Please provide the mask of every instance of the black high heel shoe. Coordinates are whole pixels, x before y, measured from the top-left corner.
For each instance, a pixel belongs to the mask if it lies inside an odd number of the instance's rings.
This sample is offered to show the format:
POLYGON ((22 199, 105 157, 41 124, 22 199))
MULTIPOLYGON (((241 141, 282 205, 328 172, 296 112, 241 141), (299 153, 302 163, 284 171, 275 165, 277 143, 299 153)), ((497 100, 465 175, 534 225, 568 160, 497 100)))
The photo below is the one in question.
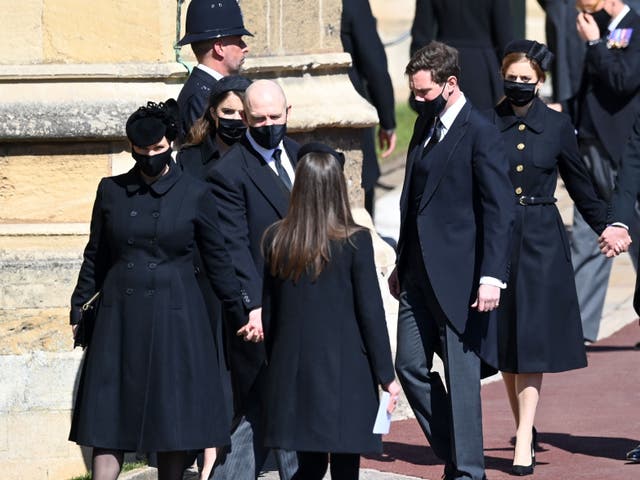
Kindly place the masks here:
POLYGON ((534 448, 535 442, 532 438, 531 449, 531 461, 530 465, 525 466, 521 465, 512 465, 512 474, 518 476, 524 476, 533 474, 536 463, 535 458, 535 452, 534 448))

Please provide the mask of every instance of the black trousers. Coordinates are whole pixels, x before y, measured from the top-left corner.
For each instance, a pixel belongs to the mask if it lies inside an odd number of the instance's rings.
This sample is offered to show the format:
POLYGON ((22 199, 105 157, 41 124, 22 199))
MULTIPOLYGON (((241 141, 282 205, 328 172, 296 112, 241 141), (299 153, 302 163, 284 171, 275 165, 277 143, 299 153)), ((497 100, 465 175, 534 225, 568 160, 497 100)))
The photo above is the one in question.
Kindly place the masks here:
POLYGON ((359 470, 360 454, 315 452, 298 452, 298 470, 291 480, 322 480, 326 472, 330 460, 330 471, 332 480, 358 480, 359 476, 359 470))

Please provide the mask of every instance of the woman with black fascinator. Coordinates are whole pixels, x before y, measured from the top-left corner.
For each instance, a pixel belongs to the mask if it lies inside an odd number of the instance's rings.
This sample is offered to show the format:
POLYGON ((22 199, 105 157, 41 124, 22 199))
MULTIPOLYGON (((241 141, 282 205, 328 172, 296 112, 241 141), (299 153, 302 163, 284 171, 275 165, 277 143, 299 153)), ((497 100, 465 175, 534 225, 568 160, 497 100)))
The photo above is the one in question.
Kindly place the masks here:
POLYGON ((553 56, 544 44, 528 40, 518 40, 507 45, 502 63, 505 97, 495 108, 490 116, 502 134, 510 164, 510 174, 513 185, 516 208, 509 278, 498 309, 499 367, 502 373, 517 427, 515 450, 512 472, 516 475, 528 475, 534 472, 536 432, 533 426, 544 373, 565 371, 585 367, 587 363, 583 341, 581 321, 568 240, 554 197, 559 172, 571 197, 584 217, 596 233, 600 234, 607 225, 607 204, 599 198, 579 154, 575 133, 568 116, 548 108, 537 96, 553 56))
POLYGON ((132 114, 125 125, 136 164, 128 173, 100 180, 92 214, 90 234, 77 284, 71 299, 71 321, 75 334, 83 305, 99 291, 99 301, 92 336, 87 347, 73 413, 70 440, 93 448, 92 479, 113 480, 118 477, 125 451, 158 452, 158 475, 161 480, 181 480, 189 451, 228 444, 230 427, 225 403, 222 399, 216 347, 204 302, 194 274, 193 256, 197 245, 213 289, 222 302, 229 319, 239 328, 247 321, 240 288, 217 223, 216 201, 207 185, 184 174, 172 159, 170 145, 177 133, 175 101, 157 104, 149 102, 132 114))

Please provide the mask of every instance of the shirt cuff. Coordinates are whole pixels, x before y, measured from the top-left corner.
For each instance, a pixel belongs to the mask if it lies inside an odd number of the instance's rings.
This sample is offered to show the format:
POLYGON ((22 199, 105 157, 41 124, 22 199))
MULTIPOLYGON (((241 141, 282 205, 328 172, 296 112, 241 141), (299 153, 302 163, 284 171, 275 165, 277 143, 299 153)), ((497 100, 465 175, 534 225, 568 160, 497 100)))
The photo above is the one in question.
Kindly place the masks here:
POLYGON ((626 224, 625 224, 621 222, 614 222, 607 226, 611 226, 625 228, 628 232, 629 228, 626 224))
POLYGON ((482 277, 481 277, 479 282, 481 285, 484 284, 498 287, 501 289, 505 289, 507 288, 507 284, 503 282, 496 278, 488 276, 484 276, 482 277))

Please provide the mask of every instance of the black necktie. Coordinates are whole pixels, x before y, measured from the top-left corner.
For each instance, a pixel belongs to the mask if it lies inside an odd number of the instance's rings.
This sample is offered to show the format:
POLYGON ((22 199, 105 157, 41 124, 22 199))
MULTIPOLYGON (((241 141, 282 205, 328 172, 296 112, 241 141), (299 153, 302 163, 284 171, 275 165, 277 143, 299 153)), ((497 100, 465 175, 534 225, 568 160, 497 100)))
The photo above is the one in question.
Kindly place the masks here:
POLYGON ((440 140, 441 135, 443 127, 443 125, 438 116, 436 116, 432 130, 431 136, 428 142, 425 146, 423 150, 423 156, 427 154, 440 140))
POLYGON ((291 191, 292 187, 292 183, 290 178, 286 170, 282 165, 281 156, 282 152, 280 148, 273 151, 273 157, 275 164, 277 173, 280 179, 288 190, 291 191))

